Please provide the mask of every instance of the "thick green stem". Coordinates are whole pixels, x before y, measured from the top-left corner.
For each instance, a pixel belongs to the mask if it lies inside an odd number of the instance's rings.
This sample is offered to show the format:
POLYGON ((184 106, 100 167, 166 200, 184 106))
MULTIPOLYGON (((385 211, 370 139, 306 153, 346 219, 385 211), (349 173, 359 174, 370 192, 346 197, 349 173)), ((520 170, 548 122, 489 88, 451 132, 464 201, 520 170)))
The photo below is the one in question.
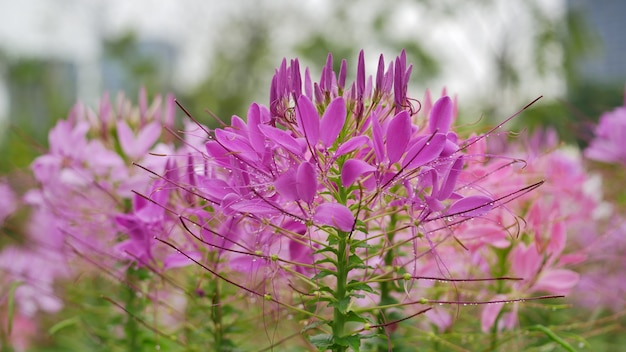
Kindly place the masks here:
MULTIPOLYGON (((336 302, 334 308, 333 331, 333 335, 335 339, 343 337, 344 333, 344 329, 347 318, 345 310, 342 312, 340 301, 343 302, 346 297, 346 289, 349 263, 348 258, 347 247, 348 235, 345 233, 339 233, 339 240, 337 252, 337 283, 334 298, 335 296, 336 302)), ((335 352, 341 352, 346 351, 346 346, 337 346, 332 350, 335 352)))

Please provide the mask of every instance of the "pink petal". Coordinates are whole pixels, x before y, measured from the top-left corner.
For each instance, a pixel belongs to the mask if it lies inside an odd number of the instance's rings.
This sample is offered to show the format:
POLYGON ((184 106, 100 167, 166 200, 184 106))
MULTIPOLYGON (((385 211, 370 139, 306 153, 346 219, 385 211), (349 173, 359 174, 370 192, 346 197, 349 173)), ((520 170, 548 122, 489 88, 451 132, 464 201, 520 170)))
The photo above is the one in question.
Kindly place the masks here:
MULTIPOLYGON (((481 327, 483 332, 486 333, 490 332, 498 316, 504 305, 503 303, 495 303, 493 304, 487 304, 482 311, 481 316, 481 327)), ((495 296, 490 300, 495 301, 507 299, 505 295, 500 294, 495 296)))
POLYGON ((322 142, 327 148, 332 146, 339 135, 344 125, 346 118, 346 114, 347 114, 345 101, 342 97, 338 97, 329 104, 324 113, 320 123, 320 128, 322 132, 321 137, 322 142))
POLYGON ((162 125, 155 121, 145 126, 140 130, 136 140, 135 151, 137 154, 132 157, 140 157, 147 153, 154 143, 157 141, 161 134, 162 130, 162 125))
POLYGON ((297 155, 302 154, 303 149, 301 145, 287 132, 271 126, 267 125, 258 125, 259 129, 263 135, 264 135, 269 139, 274 142, 291 152, 297 155))
POLYGON ((334 227, 342 231, 347 232, 351 231, 354 223, 354 217, 351 211, 346 206, 336 203, 323 203, 317 207, 313 220, 320 225, 326 225, 334 227))
POLYGON ((411 127, 410 116, 406 110, 403 110, 393 118, 390 123, 387 130, 386 138, 387 154, 389 159, 389 163, 392 164, 399 160, 406 150, 411 134, 411 127))
POLYGON ((562 222, 557 222, 552 225, 552 230, 550 234, 550 239, 547 248, 547 254, 555 256, 559 256, 565 247, 566 241, 566 233, 565 224, 562 222))
POLYGON ((493 199, 490 197, 482 195, 476 195, 474 196, 469 196, 461 199, 452 204, 448 210, 448 214, 451 216, 457 215, 469 217, 474 217, 479 216, 487 212, 492 209, 493 205, 493 199))
POLYGON ((453 105, 452 100, 447 96, 445 96, 436 101, 430 112, 429 119, 429 126, 431 134, 436 132, 445 134, 450 128, 452 122, 453 112, 453 105))
POLYGON ((544 271, 540 276, 540 277, 532 288, 533 291, 544 291, 556 295, 564 295, 569 294, 571 290, 578 282, 580 278, 579 274, 569 270, 560 269, 544 271))
POLYGON ((296 109, 296 118, 299 126, 304 136, 312 147, 316 145, 319 139, 319 134, 320 122, 318 113, 314 105, 306 95, 301 95, 298 99, 296 109))
POLYGON ((437 133, 431 140, 431 136, 425 136, 408 150, 402 164, 404 168, 416 168, 424 165, 434 160, 439 157, 446 143, 446 135, 437 133))
POLYGON ((299 165, 296 176, 296 186, 299 197, 301 199, 308 203, 312 202, 315 196, 317 189, 317 181, 315 169, 311 163, 307 162, 303 162, 303 163, 299 165))
POLYGON ((341 173, 341 179, 343 187, 348 187, 353 184, 356 179, 364 174, 369 173, 376 171, 375 167, 362 160, 358 159, 348 159, 343 165, 341 173))
POLYGON ((510 255, 512 259, 511 264, 511 268, 515 275, 526 280, 530 280, 535 277, 538 270, 542 263, 542 258, 538 253, 534 245, 527 247, 522 243, 514 248, 510 255))
POLYGON ((117 124, 117 132, 120 145, 122 150, 125 154, 134 158, 134 146, 135 138, 134 134, 128 125, 124 120, 120 120, 117 124))

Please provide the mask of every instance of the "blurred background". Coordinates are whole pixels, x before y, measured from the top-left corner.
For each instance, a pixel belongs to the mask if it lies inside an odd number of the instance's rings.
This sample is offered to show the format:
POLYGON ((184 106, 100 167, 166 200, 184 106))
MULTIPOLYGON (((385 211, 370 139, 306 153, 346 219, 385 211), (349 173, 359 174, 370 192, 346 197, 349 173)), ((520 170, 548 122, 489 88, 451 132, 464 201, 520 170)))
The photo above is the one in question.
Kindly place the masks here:
POLYGON ((208 110, 227 120, 233 114, 243 116, 252 101, 268 104, 270 78, 283 57, 299 57, 303 66, 310 66, 314 77, 318 75, 329 51, 333 53, 337 70, 342 57, 348 60, 350 73, 354 73, 359 49, 365 49, 367 66, 373 74, 380 52, 390 61, 403 49, 407 50, 408 61, 414 64, 410 95, 420 100, 428 87, 437 95, 445 87, 449 93, 458 95, 462 118, 466 121, 497 121, 507 117, 541 94, 545 97, 516 122, 519 128, 553 125, 566 141, 584 143, 588 139, 587 123, 595 120, 601 112, 622 104, 626 77, 625 2, 618 0, 534 0, 513 2, 492 0, 399 0, 392 3, 370 0, 333 1, 329 0, 273 1, 133 0, 39 0, 0 0, 0 172, 27 166, 41 145, 45 147, 47 132, 57 119, 65 117, 71 106, 79 100, 94 108, 103 92, 125 91, 128 96, 136 97, 139 88, 145 86, 150 96, 171 92, 201 121, 209 122, 208 110))

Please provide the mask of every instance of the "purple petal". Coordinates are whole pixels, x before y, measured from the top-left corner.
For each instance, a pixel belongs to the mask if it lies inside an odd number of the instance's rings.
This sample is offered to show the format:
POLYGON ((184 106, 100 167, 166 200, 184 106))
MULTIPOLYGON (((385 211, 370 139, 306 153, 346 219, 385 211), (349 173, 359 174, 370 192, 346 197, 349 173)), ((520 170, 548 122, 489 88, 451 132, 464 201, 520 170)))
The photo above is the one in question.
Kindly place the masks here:
POLYGON ((357 94, 358 98, 359 98, 363 97, 365 90, 365 69, 364 56, 364 52, 362 49, 359 54, 358 60, 357 71, 357 77, 356 81, 357 87, 357 94))
POLYGON ((305 70, 305 76, 304 87, 305 95, 311 99, 313 98, 313 94, 312 81, 310 75, 310 73, 308 67, 305 70))
POLYGON ((452 100, 447 96, 445 96, 436 101, 430 112, 429 119, 429 124, 430 132, 433 133, 437 132, 440 133, 447 133, 450 128, 452 122, 453 112, 453 105, 452 100))
POLYGON ((193 260, 200 261, 202 257, 201 252, 197 251, 191 251, 184 254, 180 253, 174 253, 169 255, 163 260, 164 265, 163 269, 167 269, 183 267, 194 264, 193 260), (188 258, 191 257, 192 259, 188 258))
POLYGON ((439 193, 437 197, 440 200, 444 200, 450 197, 456 185, 457 180, 463 168, 463 157, 458 157, 451 166, 442 182, 441 188, 439 193))
POLYGON ((404 159, 402 164, 404 168, 416 168, 426 164, 434 160, 439 157, 446 143, 446 135, 438 133, 431 138, 430 136, 425 136, 409 149, 404 159))
POLYGON ((490 197, 482 195, 477 195, 473 196, 469 196, 461 199, 452 204, 448 210, 448 215, 459 215, 467 217, 474 217, 479 216, 487 212, 493 208, 493 204, 494 200, 490 197))
POLYGON ((316 145, 319 139, 319 132, 320 122, 318 113, 314 105, 306 95, 303 95, 298 98, 296 109, 296 118, 299 126, 308 142, 312 146, 316 145))
POLYGON ((384 69, 385 69, 383 53, 379 57, 378 67, 376 77, 375 86, 375 90, 379 92, 381 92, 383 88, 384 69))
MULTIPOLYGON (((294 240, 289 240, 289 249, 290 259, 298 263, 309 264, 313 264, 313 250, 308 246, 294 240)), ((295 270, 303 274, 307 269, 306 267, 300 265, 296 265, 295 270)))
POLYGON ((372 135, 372 139, 377 162, 382 162, 384 159, 384 149, 383 136, 382 129, 378 120, 378 114, 374 113, 371 117, 372 135))
POLYGON ((347 72, 347 63, 345 59, 342 59, 339 72, 337 85, 339 89, 343 90, 345 87, 346 78, 347 72))
POLYGON ((293 170, 289 170, 278 177, 274 183, 277 192, 287 201, 294 201, 299 199, 299 197, 296 185, 296 174, 293 170))
POLYGON ((359 148, 364 145, 369 141, 369 137, 365 135, 360 135, 362 136, 357 136, 352 138, 338 147, 335 153, 334 157, 336 158, 340 156, 351 152, 359 148))
POLYGON ((326 225, 334 227, 342 231, 347 232, 351 231, 354 223, 354 217, 351 211, 346 206, 336 203, 324 203, 317 207, 313 220, 320 225, 326 225))
POLYGON ((392 164, 399 160, 405 151, 411 134, 411 126, 410 117, 407 111, 403 110, 392 119, 388 127, 386 138, 387 154, 389 159, 389 163, 392 164))
POLYGON ((301 145, 287 132, 271 126, 267 125, 259 125, 259 130, 269 139, 274 142, 278 144, 289 151, 297 155, 302 154, 303 149, 301 145))
POLYGON ((352 185, 357 178, 367 173, 372 172, 376 170, 376 168, 362 160, 358 159, 349 159, 344 163, 342 168, 341 175, 342 185, 345 187, 352 185))
POLYGON ((244 137, 248 140, 248 127, 244 120, 238 116, 234 114, 231 118, 231 122, 230 127, 227 127, 226 129, 244 137))
POLYGON ((215 134, 216 140, 225 148, 231 153, 245 160, 251 161, 253 162, 258 160, 258 155, 245 138, 233 132, 220 129, 216 129, 215 134))
POLYGON ((329 104, 324 113, 320 123, 320 127, 323 132, 321 135, 322 142, 327 148, 333 145, 334 142, 339 135, 344 125, 346 118, 346 105, 344 100, 342 97, 338 97, 329 104))
POLYGON ((214 162, 220 166, 231 167, 230 162, 230 158, 229 151, 227 150, 216 141, 210 141, 205 144, 205 148, 207 152, 208 156, 212 157, 214 162))
POLYGON ((234 192, 231 186, 224 181, 219 179, 210 178, 202 177, 197 177, 200 185, 200 190, 206 198, 210 200, 215 202, 219 202, 227 195, 234 192))
POLYGON ((258 104, 254 103, 249 107, 247 115, 249 140, 251 145, 257 152, 262 152, 265 148, 265 137, 258 128, 261 124, 261 112, 258 104))
POLYGON ((257 215, 274 215, 279 212, 278 206, 272 206, 273 203, 262 199, 254 199, 250 200, 241 200, 233 203, 229 206, 232 210, 243 213, 249 213, 257 215))
POLYGON ((308 162, 303 162, 298 168, 296 178, 296 186, 299 197, 301 199, 308 203, 312 202, 315 196, 317 189, 317 182, 315 170, 314 166, 308 162))

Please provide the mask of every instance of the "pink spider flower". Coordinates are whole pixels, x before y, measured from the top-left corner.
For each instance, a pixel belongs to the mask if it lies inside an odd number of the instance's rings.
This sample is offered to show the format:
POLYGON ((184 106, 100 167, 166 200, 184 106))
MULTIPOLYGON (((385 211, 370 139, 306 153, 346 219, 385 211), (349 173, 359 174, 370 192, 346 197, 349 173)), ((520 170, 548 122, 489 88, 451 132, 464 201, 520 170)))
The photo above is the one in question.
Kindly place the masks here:
POLYGON ((618 107, 611 111, 601 115, 599 122, 594 131, 595 137, 585 151, 585 155, 587 158, 607 163, 617 163, 626 165, 626 147, 623 142, 626 138, 626 94, 625 96, 624 106, 618 107))
MULTIPOLYGON (((365 75, 364 55, 362 51, 358 58, 356 78, 352 84, 346 83, 347 63, 343 61, 336 75, 330 54, 318 82, 313 82, 308 68, 301 74, 298 60, 283 61, 272 79, 269 108, 255 103, 250 106, 245 119, 233 115, 229 125, 211 130, 205 128, 207 141, 203 149, 188 160, 187 175, 174 179, 164 176, 164 180, 189 200, 180 204, 169 204, 197 245, 204 250, 217 253, 220 259, 217 264, 197 262, 219 266, 220 277, 246 278, 237 285, 252 294, 292 300, 294 273, 318 280, 320 269, 328 268, 328 256, 323 250, 334 236, 344 233, 365 245, 352 251, 363 259, 363 269, 353 269, 347 279, 366 283, 371 278, 389 273, 389 266, 415 276, 465 277, 455 269, 468 266, 449 245, 454 242, 455 226, 482 216, 537 186, 520 191, 529 184, 522 178, 508 187, 491 192, 485 178, 468 170, 468 163, 486 156, 475 148, 483 142, 483 135, 464 140, 458 136, 453 125, 457 113, 456 100, 444 94, 433 102, 428 92, 420 111, 406 93, 411 70, 403 53, 387 67, 381 55, 375 78, 365 75), (393 251, 393 262, 387 263, 386 250, 393 251)), ((401 297, 394 293, 394 299, 410 302, 432 294, 433 284, 411 279, 401 297)), ((444 329, 451 325, 451 316, 443 312, 429 313, 430 319, 444 329)), ((355 304, 370 305, 377 298, 363 291, 367 298, 356 300, 355 304)), ((414 304, 405 310, 420 309, 414 304)))

